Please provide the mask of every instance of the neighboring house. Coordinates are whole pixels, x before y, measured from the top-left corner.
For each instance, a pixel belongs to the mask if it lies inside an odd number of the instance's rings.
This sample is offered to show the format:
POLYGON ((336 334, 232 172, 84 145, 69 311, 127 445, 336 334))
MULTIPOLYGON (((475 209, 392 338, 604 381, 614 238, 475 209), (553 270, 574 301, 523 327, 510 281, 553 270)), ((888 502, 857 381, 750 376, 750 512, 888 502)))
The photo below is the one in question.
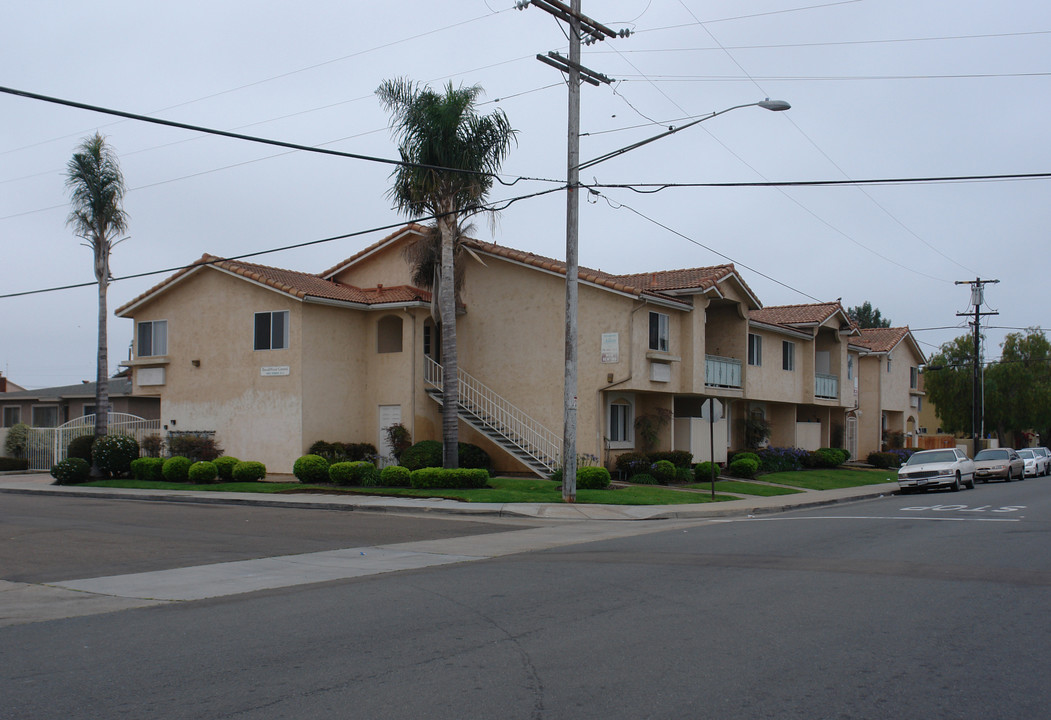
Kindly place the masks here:
POLYGON ((12 382, 0 372, 0 393, 14 392, 26 389, 12 382))
MULTIPOLYGON (((1 427, 8 428, 20 422, 35 427, 57 427, 76 418, 95 413, 96 382, 84 382, 79 384, 30 390, 9 391, 0 396, 1 427)), ((156 398, 145 398, 131 397, 131 379, 118 377, 109 379, 109 395, 112 412, 127 413, 148 419, 159 418, 159 404, 156 398)))
MULTIPOLYGON (((273 472, 289 472, 293 460, 317 440, 373 443, 386 455, 384 427, 401 422, 416 441, 440 438, 440 340, 430 313, 431 293, 413 286, 403 248, 425 231, 410 224, 322 273, 310 274, 206 256, 118 309, 117 316, 134 319, 136 336, 130 362, 135 394, 160 397, 162 420, 171 430, 214 430, 229 455, 264 461, 273 472)), ((623 275, 580 269, 577 452, 597 456, 608 465, 622 452, 644 449, 645 427, 655 433, 654 449, 685 449, 701 460, 710 457, 709 436, 715 435, 714 459, 725 460, 727 448, 743 445, 742 419, 762 408, 780 444, 827 445, 855 399, 838 391, 850 382, 846 335, 856 334, 838 303, 814 306, 798 317, 761 316, 761 304, 731 264, 705 268, 623 275), (752 336, 764 338, 768 360, 756 365, 752 336)), ((461 440, 482 445, 502 472, 532 470, 541 474, 559 465, 563 415, 565 265, 560 261, 468 238, 462 260, 465 276, 457 327, 461 393, 461 440)))
POLYGON ((860 360, 859 376, 860 380, 858 416, 858 457, 863 459, 871 452, 894 447, 916 448, 920 425, 920 415, 924 402, 924 393, 920 385, 920 368, 927 361, 908 327, 861 329, 860 336, 852 339, 850 344, 858 348, 860 360))

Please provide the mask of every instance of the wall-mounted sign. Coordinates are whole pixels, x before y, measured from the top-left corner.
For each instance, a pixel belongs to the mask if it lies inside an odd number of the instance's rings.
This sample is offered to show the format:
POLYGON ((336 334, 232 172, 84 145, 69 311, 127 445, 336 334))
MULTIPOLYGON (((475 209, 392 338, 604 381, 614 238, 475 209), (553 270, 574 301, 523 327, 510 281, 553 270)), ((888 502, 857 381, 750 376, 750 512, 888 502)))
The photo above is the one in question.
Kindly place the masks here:
POLYGON ((603 333, 601 336, 601 363, 619 363, 619 334, 615 332, 611 333, 603 333))
POLYGON ((263 366, 261 369, 261 376, 265 377, 282 376, 286 376, 290 375, 290 366, 263 366))

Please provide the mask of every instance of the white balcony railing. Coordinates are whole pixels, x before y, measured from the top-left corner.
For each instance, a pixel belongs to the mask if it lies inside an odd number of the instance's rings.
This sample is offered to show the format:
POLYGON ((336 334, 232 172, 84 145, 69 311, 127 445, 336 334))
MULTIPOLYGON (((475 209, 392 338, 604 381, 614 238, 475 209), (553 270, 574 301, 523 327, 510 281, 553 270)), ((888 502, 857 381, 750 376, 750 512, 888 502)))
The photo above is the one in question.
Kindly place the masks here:
POLYGON ((735 388, 742 388, 741 360, 711 355, 705 355, 705 385, 714 387, 735 388))
POLYGON ((815 373, 815 397, 825 399, 838 399, 838 377, 834 375, 815 373))

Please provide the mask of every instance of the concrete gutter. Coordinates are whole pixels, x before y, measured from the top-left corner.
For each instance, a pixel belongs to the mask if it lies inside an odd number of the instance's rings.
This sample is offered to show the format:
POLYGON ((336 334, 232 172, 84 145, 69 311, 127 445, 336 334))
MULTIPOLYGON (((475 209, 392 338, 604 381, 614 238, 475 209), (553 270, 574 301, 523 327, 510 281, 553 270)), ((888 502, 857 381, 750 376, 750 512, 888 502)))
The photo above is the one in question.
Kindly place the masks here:
POLYGON ((451 514, 482 517, 506 517, 577 521, 648 520, 743 517, 819 507, 876 498, 898 493, 897 482, 852 488, 818 491, 807 491, 795 494, 769 497, 746 497, 739 500, 691 504, 630 506, 616 505, 546 503, 469 503, 452 500, 355 495, 297 494, 274 494, 83 487, 50 485, 51 476, 22 474, 0 477, 0 493, 41 494, 70 497, 148 501, 377 512, 404 514, 451 514))

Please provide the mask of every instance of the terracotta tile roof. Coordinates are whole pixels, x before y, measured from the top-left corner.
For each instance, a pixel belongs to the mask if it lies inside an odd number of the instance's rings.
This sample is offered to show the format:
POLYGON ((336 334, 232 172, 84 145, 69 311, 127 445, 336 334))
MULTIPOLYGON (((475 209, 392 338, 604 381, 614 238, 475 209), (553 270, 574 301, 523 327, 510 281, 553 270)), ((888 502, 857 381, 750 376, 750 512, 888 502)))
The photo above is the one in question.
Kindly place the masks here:
POLYGON ((368 305, 417 301, 430 302, 430 292, 407 285, 389 287, 361 288, 334 282, 313 274, 279 268, 236 260, 227 260, 206 254, 190 266, 182 269, 155 286, 118 308, 115 312, 119 315, 189 274, 210 265, 301 299, 309 297, 368 305))
POLYGON ((826 303, 772 306, 750 311, 750 318, 758 322, 783 325, 808 325, 819 324, 826 321, 838 311, 843 311, 842 305, 838 302, 826 303))
POLYGON ((866 348, 873 352, 882 353, 889 352, 901 342, 910 332, 909 327, 884 328, 864 328, 860 330, 861 336, 854 338, 851 342, 866 348))
POLYGON ((403 226, 379 240, 333 266, 319 274, 320 277, 327 279, 338 273, 350 265, 391 241, 407 232, 414 232, 420 234, 427 234, 431 229, 417 223, 410 223, 403 226))
POLYGON ((734 265, 721 265, 719 266, 640 273, 614 276, 620 281, 633 286, 660 292, 670 290, 693 289, 706 289, 711 287, 719 280, 734 272, 734 265))

